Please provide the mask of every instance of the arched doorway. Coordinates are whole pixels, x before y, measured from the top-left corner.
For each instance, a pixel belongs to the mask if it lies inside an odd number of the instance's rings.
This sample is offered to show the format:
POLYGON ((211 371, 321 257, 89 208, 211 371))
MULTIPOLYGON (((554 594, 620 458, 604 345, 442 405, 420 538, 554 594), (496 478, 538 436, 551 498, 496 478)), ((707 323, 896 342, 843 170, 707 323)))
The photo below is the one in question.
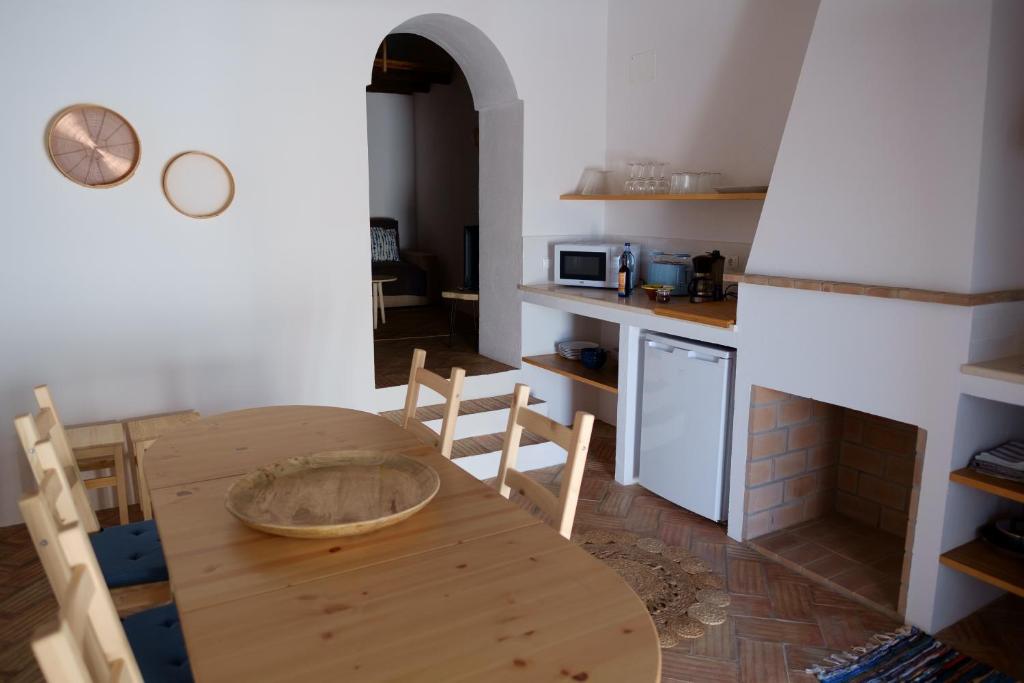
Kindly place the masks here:
POLYGON ((476 27, 452 15, 429 14, 415 17, 395 27, 389 35, 410 34, 427 39, 441 48, 453 59, 465 77, 478 118, 479 172, 479 354, 514 367, 519 367, 521 356, 521 304, 517 287, 522 275, 523 115, 523 107, 507 64, 492 41, 476 27))

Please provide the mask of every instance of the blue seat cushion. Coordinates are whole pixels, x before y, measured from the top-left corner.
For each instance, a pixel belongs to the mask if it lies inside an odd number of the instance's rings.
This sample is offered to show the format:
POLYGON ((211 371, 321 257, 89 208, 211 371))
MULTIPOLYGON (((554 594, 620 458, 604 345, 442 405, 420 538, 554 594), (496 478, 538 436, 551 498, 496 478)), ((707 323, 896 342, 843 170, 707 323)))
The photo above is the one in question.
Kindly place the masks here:
POLYGON ((105 581, 110 588, 114 588, 168 580, 168 573, 160 540, 153 519, 140 522, 105 528, 89 536, 105 581))
POLYGON ((191 683, 193 678, 189 663, 177 609, 174 602, 129 616, 122 620, 128 640, 136 659, 144 681, 148 683, 191 683))

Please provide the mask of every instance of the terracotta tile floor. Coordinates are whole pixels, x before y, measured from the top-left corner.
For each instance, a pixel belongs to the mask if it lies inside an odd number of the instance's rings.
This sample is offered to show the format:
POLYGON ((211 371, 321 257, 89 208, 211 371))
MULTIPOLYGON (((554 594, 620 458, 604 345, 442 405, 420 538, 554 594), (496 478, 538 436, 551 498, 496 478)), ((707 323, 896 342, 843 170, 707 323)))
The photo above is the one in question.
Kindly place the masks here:
MULTIPOLYGON (((717 681, 800 682, 817 680, 803 671, 830 654, 863 644, 871 635, 898 627, 901 621, 885 613, 850 600, 750 548, 727 537, 724 528, 676 506, 638 486, 622 486, 614 482, 614 428, 598 422, 593 436, 575 523, 579 526, 621 529, 661 538, 664 542, 687 548, 704 558, 724 578, 732 600, 729 622, 717 627, 708 627, 704 636, 663 651, 663 681, 717 681)), ((1024 676, 1024 658, 1014 656, 1024 648, 1024 621, 1019 619, 1024 599, 1008 595, 939 634, 960 650, 1017 677, 1024 676)), ((560 466, 532 472, 531 476, 551 487, 560 483, 560 466)))
POLYGON ((904 539, 843 516, 832 515, 806 522, 750 540, 750 545, 803 574, 812 574, 822 579, 842 593, 853 593, 847 597, 866 602, 896 613, 904 553, 904 539))
POLYGON ((386 309, 387 322, 379 325, 374 334, 375 383, 377 388, 403 385, 407 383, 410 361, 414 348, 422 348, 427 351, 426 368, 447 377, 452 367, 463 367, 469 376, 508 371, 514 368, 476 353, 472 330, 472 321, 466 316, 460 316, 457 321, 457 332, 452 346, 448 347, 448 308, 440 305, 386 309))
MULTIPOLYGON (((582 486, 576 524, 628 530, 659 537, 668 543, 689 548, 709 562, 726 580, 731 597, 730 620, 719 627, 709 627, 704 636, 663 652, 663 681, 757 681, 766 683, 815 680, 802 670, 831 653, 862 644, 871 634, 892 629, 898 623, 891 617, 848 600, 727 537, 721 527, 681 509, 637 486, 620 486, 613 481, 614 457, 614 430, 607 425, 598 424, 582 486)), ((0 528, 0 681, 38 681, 42 679, 27 644, 35 627, 55 617, 56 606, 24 525, 0 528)), ((946 642, 1017 677, 1024 677, 1024 619, 1024 600, 1008 595, 937 635, 946 642)), ((560 466, 532 473, 540 481, 550 486, 559 482, 560 466)), ((116 510, 101 511, 102 524, 116 523, 116 510)))

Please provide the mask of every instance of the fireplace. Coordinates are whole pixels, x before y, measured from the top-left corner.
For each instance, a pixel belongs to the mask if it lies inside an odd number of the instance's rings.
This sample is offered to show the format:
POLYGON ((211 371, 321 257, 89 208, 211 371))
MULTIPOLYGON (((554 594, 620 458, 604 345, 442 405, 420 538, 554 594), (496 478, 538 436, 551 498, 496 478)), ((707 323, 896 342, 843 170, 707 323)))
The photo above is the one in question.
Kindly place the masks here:
POLYGON ((909 558, 907 533, 913 519, 924 432, 913 425, 757 386, 751 391, 745 507, 745 537, 754 547, 855 600, 894 612, 902 612, 909 558))

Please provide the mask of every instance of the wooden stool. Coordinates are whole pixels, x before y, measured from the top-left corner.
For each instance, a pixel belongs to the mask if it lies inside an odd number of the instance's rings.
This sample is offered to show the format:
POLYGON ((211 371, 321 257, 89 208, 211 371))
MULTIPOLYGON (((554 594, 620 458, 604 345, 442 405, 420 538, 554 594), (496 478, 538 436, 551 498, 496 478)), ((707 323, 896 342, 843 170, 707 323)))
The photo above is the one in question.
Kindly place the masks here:
POLYGON ((87 489, 116 487, 117 498, 120 524, 128 524, 129 520, 126 484, 127 476, 125 465, 125 438, 122 424, 117 421, 107 421, 66 427, 66 433, 80 471, 94 472, 100 470, 113 469, 113 476, 97 476, 82 480, 87 489))
POLYGON ((474 327, 476 334, 475 348, 478 348, 479 334, 478 326, 479 318, 479 292, 475 290, 460 289, 456 290, 448 290, 442 291, 442 298, 452 301, 449 316, 449 347, 452 347, 455 330, 455 324, 458 302, 461 301, 470 301, 474 302, 474 327))
POLYGON ((386 323, 386 317, 383 296, 382 284, 393 282, 398 279, 396 276, 382 275, 372 277, 372 297, 373 319, 373 328, 377 330, 378 324, 378 310, 381 324, 386 323))
POLYGON ((140 505, 145 519, 152 519, 152 510, 149 491, 145 476, 144 456, 147 449, 163 434, 177 427, 200 419, 200 414, 193 410, 175 412, 148 416, 126 420, 125 425, 128 438, 130 456, 135 467, 137 488, 140 505))

